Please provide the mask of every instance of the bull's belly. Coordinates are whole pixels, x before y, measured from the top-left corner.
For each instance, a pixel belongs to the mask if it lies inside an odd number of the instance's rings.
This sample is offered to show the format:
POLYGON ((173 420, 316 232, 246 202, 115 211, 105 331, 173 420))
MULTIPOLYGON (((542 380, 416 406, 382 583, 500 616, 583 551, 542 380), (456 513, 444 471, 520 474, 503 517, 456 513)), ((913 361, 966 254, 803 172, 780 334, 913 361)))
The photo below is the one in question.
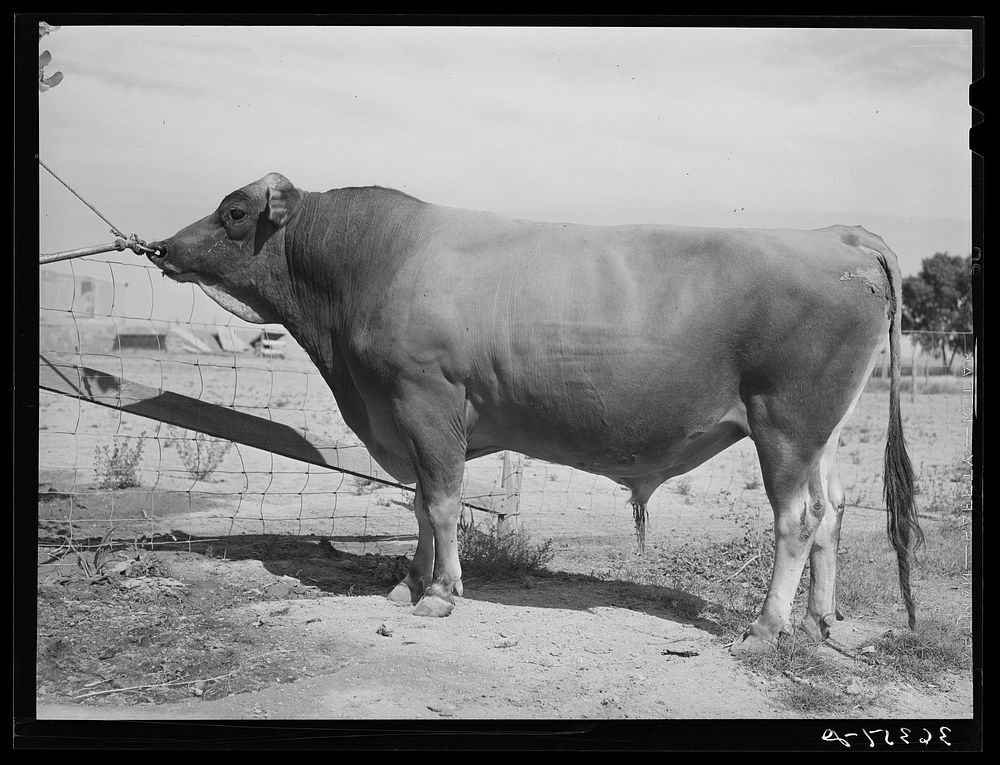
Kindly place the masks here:
POLYGON ((740 400, 707 416, 693 418, 685 422, 631 423, 628 427, 614 429, 594 425, 573 430, 538 416, 528 425, 519 417, 510 418, 519 422, 520 427, 507 427, 491 422, 490 426, 473 431, 469 444, 469 456, 504 450, 516 451, 530 457, 617 479, 655 475, 678 475, 692 469, 749 433, 745 408, 740 400))

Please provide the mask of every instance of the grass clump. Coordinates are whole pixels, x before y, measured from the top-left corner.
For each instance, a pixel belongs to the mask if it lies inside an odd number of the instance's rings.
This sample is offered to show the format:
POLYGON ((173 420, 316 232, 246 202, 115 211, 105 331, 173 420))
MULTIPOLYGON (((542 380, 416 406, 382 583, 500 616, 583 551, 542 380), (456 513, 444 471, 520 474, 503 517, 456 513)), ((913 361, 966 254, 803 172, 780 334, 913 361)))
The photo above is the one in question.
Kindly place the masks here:
POLYGON ((778 697, 785 706, 806 715, 840 714, 850 707, 872 701, 875 694, 868 682, 862 685, 858 678, 858 671, 866 668, 843 663, 827 648, 815 642, 798 629, 790 635, 784 636, 774 649, 745 654, 740 657, 741 664, 751 671, 765 677, 782 677, 789 681, 780 686, 778 697))
POLYGON ((514 578, 537 572, 545 567, 554 557, 553 540, 547 540, 541 543, 532 542, 528 533, 522 528, 506 528, 496 525, 484 530, 473 524, 459 526, 458 536, 460 560, 464 571, 490 579, 514 578))
MULTIPOLYGON (((870 532, 861 533, 853 532, 842 541, 841 553, 838 558, 838 603, 847 613, 875 615, 884 613, 886 607, 900 602, 896 556, 880 527, 873 527, 870 532)), ((971 525, 964 519, 958 519, 925 525, 924 544, 914 556, 913 577, 960 577, 971 572, 971 525)))
POLYGON ((916 630, 887 631, 874 644, 880 665, 910 680, 926 684, 939 682, 947 672, 969 672, 972 666, 972 646, 971 633, 957 624, 933 618, 918 624, 916 630))
POLYGON ((112 444, 95 447, 95 470, 98 489, 125 489, 141 485, 139 470, 144 444, 142 433, 133 446, 131 438, 115 438, 112 444))

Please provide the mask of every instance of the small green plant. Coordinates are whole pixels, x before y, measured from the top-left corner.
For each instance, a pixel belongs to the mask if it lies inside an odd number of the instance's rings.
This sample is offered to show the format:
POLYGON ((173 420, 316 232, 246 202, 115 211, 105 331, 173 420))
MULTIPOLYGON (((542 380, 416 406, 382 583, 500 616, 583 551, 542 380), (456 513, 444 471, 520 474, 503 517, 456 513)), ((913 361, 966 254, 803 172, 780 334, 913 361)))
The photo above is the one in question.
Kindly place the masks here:
POLYGON ((114 547, 111 541, 112 533, 109 529, 100 542, 94 549, 92 556, 88 556, 85 551, 78 549, 71 539, 66 539, 65 544, 69 551, 75 556, 78 567, 83 571, 85 577, 92 581, 97 581, 105 577, 105 570, 113 555, 114 547))
POLYGON ((95 470, 98 488, 105 489, 122 489, 139 486, 141 482, 139 472, 139 467, 144 445, 144 433, 135 439, 136 443, 132 445, 132 438, 115 438, 112 444, 95 447, 95 470))
POLYGON ((209 437, 201 433, 195 433, 193 437, 182 437, 177 430, 171 428, 172 437, 167 441, 167 445, 175 449, 190 476, 196 480, 205 480, 216 470, 232 446, 232 442, 222 440, 209 437))
POLYGON ((484 531, 474 524, 460 525, 458 534, 459 554, 464 570, 486 578, 511 578, 537 572, 553 559, 555 553, 552 540, 536 544, 531 541, 528 533, 522 528, 505 528, 495 525, 484 531))
POLYGON ((82 571, 85 579, 93 583, 100 582, 116 575, 133 577, 148 575, 157 568, 156 563, 148 559, 135 540, 130 546, 125 546, 113 540, 113 529, 109 529, 96 545, 91 544, 79 547, 69 535, 63 538, 62 545, 50 555, 49 561, 60 560, 70 555, 74 557, 78 568, 82 571))
POLYGON ((690 494, 692 486, 692 479, 688 476, 684 476, 676 485, 677 492, 683 496, 687 496, 690 494))

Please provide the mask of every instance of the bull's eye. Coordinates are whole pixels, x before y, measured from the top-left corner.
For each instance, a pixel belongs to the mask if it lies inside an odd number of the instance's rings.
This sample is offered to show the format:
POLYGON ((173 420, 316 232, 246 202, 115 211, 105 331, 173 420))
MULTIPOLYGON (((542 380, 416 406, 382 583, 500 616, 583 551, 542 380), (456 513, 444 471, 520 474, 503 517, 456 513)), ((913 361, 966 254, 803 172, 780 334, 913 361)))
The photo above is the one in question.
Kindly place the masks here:
POLYGON ((230 212, 230 216, 232 220, 237 221, 242 220, 246 214, 244 210, 237 208, 233 208, 230 212))

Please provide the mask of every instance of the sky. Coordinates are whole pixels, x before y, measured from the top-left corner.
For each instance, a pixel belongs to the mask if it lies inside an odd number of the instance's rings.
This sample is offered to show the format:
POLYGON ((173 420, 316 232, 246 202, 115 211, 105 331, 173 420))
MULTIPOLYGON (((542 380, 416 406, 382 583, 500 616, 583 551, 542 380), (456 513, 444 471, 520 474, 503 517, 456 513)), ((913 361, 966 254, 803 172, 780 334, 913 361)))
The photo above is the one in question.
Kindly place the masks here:
MULTIPOLYGON (((899 255, 904 275, 918 272, 921 260, 939 251, 967 255, 971 248, 971 157, 968 146, 972 38, 970 30, 513 27, 63 26, 39 42, 53 57, 45 73, 63 72, 63 82, 39 96, 39 158, 118 226, 149 241, 165 237, 214 210, 224 195, 274 170, 310 192, 363 184, 394 187, 429 202, 531 219, 598 224, 653 223, 714 226, 818 228, 833 224, 861 225, 882 236, 899 255)), ((40 246, 46 253, 112 241, 107 225, 40 168, 40 246)), ((42 267, 108 273, 101 261, 141 262, 128 252, 42 267)), ((172 297, 191 287, 164 283, 155 285, 157 312, 169 311, 172 297)), ((225 313, 201 295, 197 312, 225 313)))

